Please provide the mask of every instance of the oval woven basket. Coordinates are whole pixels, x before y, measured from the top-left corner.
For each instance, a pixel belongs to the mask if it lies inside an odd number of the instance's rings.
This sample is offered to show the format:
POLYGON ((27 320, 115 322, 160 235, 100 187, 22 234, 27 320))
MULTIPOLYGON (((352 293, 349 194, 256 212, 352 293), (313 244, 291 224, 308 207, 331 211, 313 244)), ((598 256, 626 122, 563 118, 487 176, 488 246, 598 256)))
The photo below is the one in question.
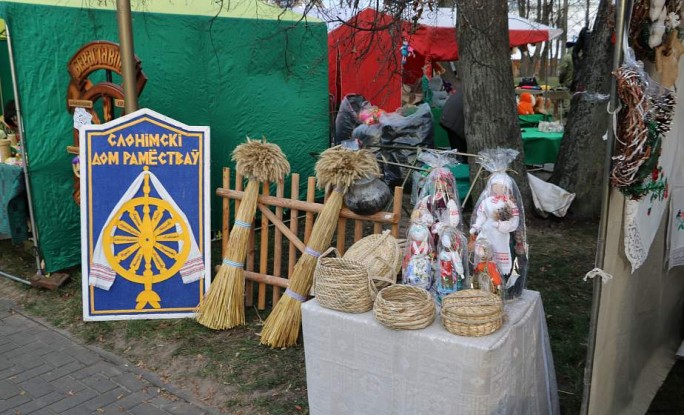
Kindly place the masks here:
POLYGON ((405 285, 394 285, 381 289, 377 295, 373 306, 375 317, 381 324, 388 328, 400 330, 407 330, 420 329, 428 326, 434 321, 436 313, 436 308, 433 300, 430 294, 424 289, 417 287, 405 285))
POLYGON ((475 337, 484 336, 493 333, 502 326, 504 317, 503 307, 503 303, 500 297, 494 294, 480 290, 469 289, 456 292, 445 297, 442 302, 441 317, 442 323, 446 330, 454 334, 462 336, 475 337))
POLYGON ((369 275, 374 277, 376 288, 381 289, 396 282, 396 278, 401 269, 402 255, 402 248, 400 242, 391 235, 389 231, 386 231, 381 234, 375 234, 366 236, 355 243, 346 251, 343 257, 350 260, 359 262, 368 268, 369 275))
POLYGON ((351 313, 362 313, 371 310, 373 303, 372 293, 369 284, 369 277, 367 268, 358 262, 339 257, 339 252, 334 248, 330 248, 319 257, 314 273, 314 289, 315 295, 320 305, 330 309, 351 313), (334 251, 338 257, 329 256, 334 251))

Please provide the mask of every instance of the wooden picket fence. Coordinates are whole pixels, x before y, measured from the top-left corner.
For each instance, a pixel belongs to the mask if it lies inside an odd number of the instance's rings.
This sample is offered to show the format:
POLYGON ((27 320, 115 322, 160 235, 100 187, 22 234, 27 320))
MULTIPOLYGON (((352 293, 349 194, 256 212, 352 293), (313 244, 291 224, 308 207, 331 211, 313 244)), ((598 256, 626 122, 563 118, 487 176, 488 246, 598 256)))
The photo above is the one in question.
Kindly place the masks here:
MULTIPOLYGON (((257 309, 264 310, 267 306, 267 296, 270 292, 273 306, 280 299, 281 291, 288 287, 288 279, 292 274, 296 261, 305 248, 311 233, 316 213, 322 210, 323 204, 315 202, 316 190, 316 179, 308 176, 305 200, 300 200, 300 175, 294 172, 290 177, 291 181, 289 197, 285 197, 285 185, 283 181, 277 183, 275 195, 270 195, 271 183, 263 183, 262 190, 258 200, 258 211, 261 215, 257 219, 251 229, 245 270, 246 286, 246 306, 252 306, 256 292, 257 309)), ((389 229, 392 235, 398 238, 402 211, 403 188, 395 187, 391 211, 385 211, 366 216, 356 214, 344 207, 341 211, 335 238, 332 243, 342 255, 348 247, 365 236, 389 229)), ((223 187, 216 190, 217 195, 223 197, 222 254, 224 258, 230 231, 231 201, 233 201, 233 209, 238 210, 243 194, 244 179, 239 174, 235 175, 233 188, 231 188, 231 170, 224 167, 223 174, 223 187)))

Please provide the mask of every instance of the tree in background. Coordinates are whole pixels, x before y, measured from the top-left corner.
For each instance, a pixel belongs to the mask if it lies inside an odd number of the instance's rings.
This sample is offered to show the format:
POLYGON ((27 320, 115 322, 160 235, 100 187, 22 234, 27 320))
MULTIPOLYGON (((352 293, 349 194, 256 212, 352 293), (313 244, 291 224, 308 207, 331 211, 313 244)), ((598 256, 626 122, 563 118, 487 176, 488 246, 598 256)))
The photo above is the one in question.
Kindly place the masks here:
POLYGON ((603 167, 605 159, 605 143, 602 138, 607 131, 609 116, 606 110, 610 85, 613 46, 614 18, 614 6, 610 0, 601 0, 589 43, 584 48, 579 60, 579 65, 574 68, 577 92, 572 99, 571 108, 556 165, 550 181, 577 195, 573 204, 572 215, 578 219, 595 219, 599 217, 601 204, 601 190, 603 183, 603 167))
MULTIPOLYGON (((482 149, 499 147, 516 149, 521 153, 511 167, 516 173, 511 174, 517 183, 525 203, 526 210, 530 211, 531 203, 530 191, 525 168, 520 129, 517 114, 515 96, 513 89, 514 83, 510 57, 508 25, 508 4, 500 0, 456 0, 458 12, 457 17, 457 25, 460 65, 465 107, 464 112, 469 152, 476 153, 482 149)), ((481 193, 483 182, 476 184, 475 194, 481 193)), ((471 168, 471 179, 476 170, 471 168)))

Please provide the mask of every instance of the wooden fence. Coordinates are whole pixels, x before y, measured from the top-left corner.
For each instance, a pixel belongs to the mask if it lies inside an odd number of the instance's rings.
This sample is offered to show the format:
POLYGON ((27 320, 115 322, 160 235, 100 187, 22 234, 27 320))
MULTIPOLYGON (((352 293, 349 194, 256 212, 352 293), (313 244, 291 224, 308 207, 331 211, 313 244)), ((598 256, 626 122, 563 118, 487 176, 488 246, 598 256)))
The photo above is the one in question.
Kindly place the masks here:
MULTIPOLYGON (((252 306, 256 295, 257 307, 261 311, 267 307, 267 295, 270 291, 272 305, 276 304, 281 294, 281 289, 285 289, 299 255, 305 250, 314 222, 314 214, 322 210, 323 204, 315 202, 316 188, 316 179, 308 176, 305 200, 300 200, 300 175, 295 173, 290 176, 291 180, 289 197, 285 197, 285 184, 281 181, 276 184, 275 196, 270 194, 272 184, 264 183, 258 201, 258 210, 260 214, 251 230, 245 269, 246 287, 245 306, 252 306)), ((387 229, 391 230, 391 234, 398 238, 402 211, 403 188, 396 186, 392 203, 392 211, 385 211, 366 216, 356 214, 344 207, 341 211, 335 238, 332 243, 342 255, 348 247, 363 237, 373 233, 380 233, 387 229)), ((243 196, 244 179, 238 174, 234 179, 234 188, 230 188, 231 170, 224 167, 223 174, 223 187, 216 190, 217 195, 223 197, 222 256, 224 257, 230 231, 231 203, 233 199, 236 212, 243 196)))

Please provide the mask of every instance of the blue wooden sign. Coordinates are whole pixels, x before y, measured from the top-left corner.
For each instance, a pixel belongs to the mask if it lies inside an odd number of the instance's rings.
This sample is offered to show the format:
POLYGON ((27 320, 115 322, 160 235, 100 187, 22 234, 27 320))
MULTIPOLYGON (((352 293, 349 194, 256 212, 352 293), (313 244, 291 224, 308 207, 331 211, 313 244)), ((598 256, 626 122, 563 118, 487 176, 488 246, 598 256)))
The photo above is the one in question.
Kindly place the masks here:
POLYGON ((80 161, 83 292, 83 316, 86 321, 191 317, 210 283, 209 127, 190 127, 148 109, 142 109, 105 124, 83 126, 80 130, 80 161))

